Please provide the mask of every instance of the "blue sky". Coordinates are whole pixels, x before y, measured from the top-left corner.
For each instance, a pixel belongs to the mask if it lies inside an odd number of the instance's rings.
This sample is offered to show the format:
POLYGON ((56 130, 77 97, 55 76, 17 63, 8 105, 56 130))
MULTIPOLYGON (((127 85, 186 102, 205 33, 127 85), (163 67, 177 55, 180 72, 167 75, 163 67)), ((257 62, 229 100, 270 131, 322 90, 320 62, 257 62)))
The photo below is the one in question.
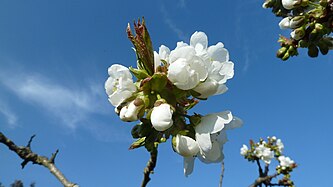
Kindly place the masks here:
MULTIPOLYGON (((282 139, 285 145, 285 153, 297 162, 299 166, 292 175, 297 186, 308 187, 318 186, 327 187, 331 185, 330 176, 333 165, 331 158, 333 152, 330 134, 333 130, 331 117, 333 109, 333 55, 328 55, 313 59, 309 58, 304 50, 300 50, 300 56, 283 62, 275 57, 275 52, 279 47, 277 41, 279 32, 287 36, 289 31, 281 31, 278 26, 279 20, 268 10, 262 9, 262 0, 207 1, 189 0, 150 1, 64 0, 53 1, 47 0, 1 0, 0 6, 0 130, 18 144, 25 145, 32 134, 37 134, 32 147, 35 152, 49 156, 57 149, 61 149, 55 162, 69 179, 78 183, 82 186, 139 186, 142 179, 142 171, 149 157, 148 153, 143 149, 127 151, 131 141, 130 130, 133 124, 124 123, 118 119, 108 101, 104 89, 104 82, 107 77, 107 67, 116 63, 128 66, 136 66, 135 55, 125 33, 126 24, 144 15, 156 50, 162 44, 174 49, 177 41, 189 42, 190 35, 196 31, 204 31, 208 36, 210 46, 221 41, 229 51, 231 60, 235 63, 235 77, 228 82, 229 91, 225 94, 213 97, 199 104, 193 111, 203 114, 222 111, 228 109, 244 120, 244 127, 228 132, 229 141, 224 148, 226 168, 224 182, 224 186, 248 186, 257 177, 257 169, 255 165, 247 162, 239 154, 240 147, 249 140, 274 135, 282 139)), ((194 173, 187 178, 183 174, 182 158, 172 151, 170 142, 161 145, 156 169, 149 186, 218 186, 220 165, 196 162, 194 173)), ((56 187, 61 185, 47 170, 39 166, 29 165, 23 170, 20 169, 21 160, 4 146, 0 144, 0 181, 7 185, 16 179, 21 179, 27 184, 35 181, 37 186, 47 186, 56 187)))

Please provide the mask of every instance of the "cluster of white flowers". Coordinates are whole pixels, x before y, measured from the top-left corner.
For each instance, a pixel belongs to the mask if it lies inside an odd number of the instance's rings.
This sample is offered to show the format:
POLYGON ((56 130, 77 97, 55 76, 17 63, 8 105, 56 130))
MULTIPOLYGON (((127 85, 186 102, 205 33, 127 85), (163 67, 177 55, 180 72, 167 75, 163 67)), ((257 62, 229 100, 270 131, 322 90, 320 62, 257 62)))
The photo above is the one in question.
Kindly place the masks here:
POLYGON ((224 158, 223 151, 223 146, 227 141, 226 130, 240 127, 242 125, 242 121, 238 117, 233 117, 230 111, 215 113, 206 115, 201 118, 201 122, 195 127, 195 140, 187 136, 179 135, 176 136, 173 141, 173 146, 175 151, 184 157, 184 171, 185 177, 192 173, 193 170, 195 157, 198 157, 202 162, 207 163, 217 163, 221 162, 224 158))
POLYGON ((229 53, 224 47, 223 43, 220 42, 214 45, 208 47, 208 38, 206 34, 202 32, 196 32, 191 36, 190 45, 183 42, 178 42, 176 48, 172 51, 167 47, 163 45, 159 48, 159 53, 155 52, 155 65, 160 65, 165 63, 169 66, 167 75, 169 80, 178 88, 184 90, 190 90, 192 89, 200 94, 199 98, 207 98, 213 95, 221 94, 227 91, 225 84, 227 80, 232 78, 234 74, 234 64, 229 59, 229 53))
MULTIPOLYGON (((189 45, 183 42, 177 42, 177 46, 173 51, 163 45, 160 47, 158 52, 154 51, 153 68, 153 73, 149 75, 145 69, 130 69, 118 64, 113 65, 108 69, 109 77, 105 83, 105 89, 110 101, 121 120, 129 122, 140 120, 139 128, 134 129, 134 134, 140 140, 133 147, 145 146, 152 141, 144 136, 154 136, 153 143, 161 143, 157 137, 162 133, 167 139, 170 135, 173 137, 172 142, 174 151, 184 157, 184 174, 187 176, 192 173, 194 165, 194 161, 197 156, 203 163, 217 163, 222 161, 224 157, 223 152, 223 146, 227 141, 226 130, 236 128, 242 126, 242 121, 238 118, 233 116, 231 112, 227 111, 210 114, 203 116, 196 114, 189 117, 187 111, 184 107, 194 105, 199 101, 195 99, 206 99, 211 96, 221 94, 227 91, 226 82, 234 76, 234 66, 233 62, 229 61, 229 53, 224 47, 223 43, 220 42, 215 45, 208 46, 208 38, 206 34, 202 32, 195 32, 191 37, 189 45), (154 128, 147 128, 149 132, 140 132, 148 125, 154 128), (137 77, 137 81, 133 82, 131 72, 137 77), (181 93, 173 93, 174 87, 177 87, 181 93), (186 124, 185 117, 189 118, 190 124, 186 124), (194 133, 190 134, 191 128, 194 133), (179 104, 177 98, 181 101, 179 104)), ((149 66, 143 63, 142 67, 149 66)))
POLYGON ((279 164, 276 168, 276 170, 280 172, 279 173, 283 172, 292 171, 292 168, 296 167, 295 162, 288 157, 287 157, 283 155, 284 145, 281 139, 278 139, 274 136, 270 137, 267 137, 268 142, 267 142, 262 139, 257 143, 251 142, 250 148, 248 148, 248 146, 244 144, 240 149, 240 154, 250 161, 261 160, 268 166, 271 162, 274 157, 279 163, 279 164))

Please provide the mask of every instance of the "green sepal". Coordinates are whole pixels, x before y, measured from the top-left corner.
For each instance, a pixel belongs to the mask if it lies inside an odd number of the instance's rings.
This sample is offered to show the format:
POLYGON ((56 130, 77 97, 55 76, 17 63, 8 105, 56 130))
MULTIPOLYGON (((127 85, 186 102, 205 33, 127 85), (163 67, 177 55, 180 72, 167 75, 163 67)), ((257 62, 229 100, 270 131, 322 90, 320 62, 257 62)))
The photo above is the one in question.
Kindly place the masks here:
POLYGON ((149 77, 149 76, 146 70, 142 69, 136 69, 132 67, 129 67, 129 69, 138 80, 144 79, 148 77, 149 77))
POLYGON ((151 89, 154 91, 161 92, 166 87, 168 80, 167 76, 163 73, 155 73, 152 77, 151 81, 150 79, 151 89))
POLYGON ((134 142, 133 142, 129 148, 129 150, 132 150, 140 147, 145 145, 145 143, 146 137, 143 137, 138 139, 134 142))

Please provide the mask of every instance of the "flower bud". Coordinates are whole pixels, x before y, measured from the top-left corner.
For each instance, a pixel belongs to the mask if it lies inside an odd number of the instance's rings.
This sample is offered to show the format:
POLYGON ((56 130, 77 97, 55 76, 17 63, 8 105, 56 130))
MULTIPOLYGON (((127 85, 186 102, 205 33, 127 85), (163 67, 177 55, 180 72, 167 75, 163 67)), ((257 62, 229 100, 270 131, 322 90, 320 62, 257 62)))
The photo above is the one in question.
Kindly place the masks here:
POLYGON ((282 58, 285 54, 287 51, 287 47, 281 47, 278 51, 276 55, 277 55, 278 58, 282 58))
POLYGON ((298 40, 299 40, 305 36, 305 31, 303 27, 299 27, 301 28, 298 28, 291 32, 290 35, 293 39, 298 40))
POLYGON ((197 155, 199 151, 200 150, 197 142, 193 139, 187 136, 182 136, 184 135, 177 134, 172 140, 172 144, 175 151, 179 154, 184 157, 189 157, 197 155))
POLYGON ((129 122, 138 120, 139 118, 139 114, 144 105, 144 104, 142 100, 137 98, 129 103, 128 105, 123 107, 120 111, 119 116, 121 120, 129 122))
POLYGON ((291 17, 286 17, 280 21, 279 24, 280 29, 289 29, 290 27, 290 23, 291 17))
POLYGON ((293 29, 301 27, 304 23, 305 19, 305 17, 303 16, 296 16, 290 20, 290 26, 289 24, 290 28, 291 28, 293 29))
POLYGON ((302 2, 302 0, 282 0, 282 4, 285 9, 290 10, 294 8, 302 2))
POLYGON ((173 111, 170 105, 166 103, 163 103, 158 106, 155 106, 152 111, 150 117, 152 125, 157 131, 164 131, 171 127, 173 125, 172 114, 173 116, 173 111))

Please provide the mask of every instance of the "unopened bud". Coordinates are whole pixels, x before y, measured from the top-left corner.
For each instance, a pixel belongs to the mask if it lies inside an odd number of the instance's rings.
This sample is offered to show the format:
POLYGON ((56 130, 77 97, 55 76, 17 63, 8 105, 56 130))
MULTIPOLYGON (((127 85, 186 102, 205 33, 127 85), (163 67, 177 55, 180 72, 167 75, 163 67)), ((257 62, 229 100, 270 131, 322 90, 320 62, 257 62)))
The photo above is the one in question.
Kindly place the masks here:
POLYGON ((298 40, 299 40, 305 36, 305 31, 303 27, 299 27, 301 28, 298 28, 291 32, 290 35, 293 39, 298 40))
POLYGON ((294 29, 297 28, 301 27, 304 23, 305 19, 305 16, 296 16, 290 20, 290 28, 294 29))
POLYGON ((285 54, 287 50, 287 47, 281 47, 278 51, 277 53, 277 57, 280 58, 282 58, 285 54))
POLYGON ((318 46, 316 46, 313 44, 311 44, 308 48, 308 54, 310 57, 314 57, 313 58, 318 56, 319 51, 317 47, 318 46))

